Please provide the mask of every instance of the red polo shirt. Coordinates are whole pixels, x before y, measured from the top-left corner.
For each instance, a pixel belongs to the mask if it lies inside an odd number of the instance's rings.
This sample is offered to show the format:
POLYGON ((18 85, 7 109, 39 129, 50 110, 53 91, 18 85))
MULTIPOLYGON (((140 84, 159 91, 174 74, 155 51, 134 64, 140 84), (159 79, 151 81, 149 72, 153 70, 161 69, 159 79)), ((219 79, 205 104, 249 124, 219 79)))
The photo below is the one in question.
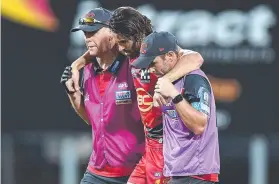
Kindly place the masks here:
MULTIPOLYGON (((117 72, 118 69, 115 70, 113 69, 114 63, 107 69, 105 70, 101 68, 96 60, 93 61, 94 67, 91 68, 94 70, 95 78, 96 85, 98 86, 99 90, 101 96, 103 96, 107 87, 111 80, 113 75, 117 72)), ((88 165, 88 167, 87 169, 93 174, 94 174, 106 177, 118 177, 127 176, 131 174, 134 168, 116 167, 111 167, 111 166, 107 164, 101 169, 96 169, 88 165)))

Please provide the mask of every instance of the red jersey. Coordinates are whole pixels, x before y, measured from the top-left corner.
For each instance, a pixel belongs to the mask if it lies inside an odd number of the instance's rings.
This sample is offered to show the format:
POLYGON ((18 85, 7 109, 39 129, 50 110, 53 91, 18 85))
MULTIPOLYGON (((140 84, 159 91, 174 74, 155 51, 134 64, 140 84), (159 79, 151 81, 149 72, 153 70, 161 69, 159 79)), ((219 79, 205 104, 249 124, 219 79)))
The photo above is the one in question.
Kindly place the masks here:
MULTIPOLYGON (((160 107, 154 107, 153 104, 153 98, 155 86, 157 81, 157 77, 152 73, 151 72, 150 74, 148 70, 138 69, 132 67, 131 70, 135 87, 137 92, 137 97, 138 105, 140 112, 142 120, 144 124, 146 130, 146 134, 149 138, 160 139, 161 139, 163 135, 162 116, 162 112, 160 107)), ((133 59, 129 61, 131 63, 136 59, 133 59)))

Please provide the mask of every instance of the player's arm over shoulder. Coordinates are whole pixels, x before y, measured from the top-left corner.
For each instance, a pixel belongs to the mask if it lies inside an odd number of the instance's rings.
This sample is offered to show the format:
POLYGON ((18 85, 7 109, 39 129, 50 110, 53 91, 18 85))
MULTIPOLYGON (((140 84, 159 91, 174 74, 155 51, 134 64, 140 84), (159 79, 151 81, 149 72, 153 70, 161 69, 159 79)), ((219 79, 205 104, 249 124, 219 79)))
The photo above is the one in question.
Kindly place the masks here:
POLYGON ((190 74, 185 77, 184 89, 184 93, 183 95, 186 100, 197 110, 208 116, 210 115, 211 94, 212 93, 210 85, 207 79, 204 77, 200 75, 196 74, 190 74))
POLYGON ((198 52, 191 50, 179 48, 181 49, 178 51, 184 55, 196 53, 198 53, 198 52))
POLYGON ((164 77, 168 78, 172 82, 186 75, 191 72, 200 68, 203 63, 203 59, 201 55, 197 52, 190 50, 183 49, 179 48, 178 55, 178 61, 177 63, 164 77))

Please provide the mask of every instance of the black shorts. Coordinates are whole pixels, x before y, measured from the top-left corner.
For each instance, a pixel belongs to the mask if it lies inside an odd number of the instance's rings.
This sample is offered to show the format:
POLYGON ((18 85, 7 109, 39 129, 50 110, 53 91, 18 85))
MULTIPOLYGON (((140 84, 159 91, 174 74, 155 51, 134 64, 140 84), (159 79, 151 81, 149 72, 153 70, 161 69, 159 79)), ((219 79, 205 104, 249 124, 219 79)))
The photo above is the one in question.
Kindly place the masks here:
POLYGON ((176 177, 171 177, 170 182, 169 180, 168 184, 216 184, 216 182, 214 182, 202 180, 197 179, 192 177, 186 176, 174 176, 176 177))
POLYGON ((105 177, 93 174, 87 171, 86 171, 83 178, 82 179, 80 183, 81 184, 126 184, 128 180, 129 176, 121 177, 105 177))

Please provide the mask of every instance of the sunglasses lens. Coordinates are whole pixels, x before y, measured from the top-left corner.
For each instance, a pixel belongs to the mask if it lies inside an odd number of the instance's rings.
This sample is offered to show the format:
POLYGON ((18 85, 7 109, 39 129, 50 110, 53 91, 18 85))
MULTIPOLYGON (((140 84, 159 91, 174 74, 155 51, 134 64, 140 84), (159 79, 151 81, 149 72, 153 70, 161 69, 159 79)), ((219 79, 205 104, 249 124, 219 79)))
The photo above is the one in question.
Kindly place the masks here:
POLYGON ((93 25, 95 23, 95 19, 93 18, 83 18, 79 19, 79 24, 82 25, 93 25))
POLYGON ((87 23, 94 23, 94 19, 92 18, 84 18, 84 22, 87 23))

